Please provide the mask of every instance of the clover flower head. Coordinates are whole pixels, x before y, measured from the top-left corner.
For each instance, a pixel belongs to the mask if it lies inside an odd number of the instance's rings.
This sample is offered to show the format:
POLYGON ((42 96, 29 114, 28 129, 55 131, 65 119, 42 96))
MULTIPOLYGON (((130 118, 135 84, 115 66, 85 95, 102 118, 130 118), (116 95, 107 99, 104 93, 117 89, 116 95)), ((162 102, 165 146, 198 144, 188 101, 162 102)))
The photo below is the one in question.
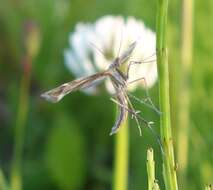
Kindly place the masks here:
MULTIPOLYGON (((128 17, 125 19, 120 16, 104 16, 96 21, 94 24, 88 23, 79 23, 77 24, 74 32, 69 35, 69 48, 65 50, 65 64, 74 75, 77 78, 87 76, 106 69, 118 55, 127 49, 132 42, 137 41, 137 45, 131 56, 130 61, 135 61, 137 62, 145 60, 141 64, 133 65, 131 67, 128 81, 132 81, 143 77, 146 81, 146 87, 151 88, 157 79, 157 71, 155 51, 155 33, 146 27, 142 21, 137 20, 133 17, 128 17)), ((140 81, 129 85, 128 90, 134 90, 140 83, 143 88, 144 86, 144 81, 140 81)), ((94 86, 85 90, 88 93, 94 93, 98 89, 94 86)), ((112 93, 112 87, 108 81, 106 81, 107 89, 112 93)))

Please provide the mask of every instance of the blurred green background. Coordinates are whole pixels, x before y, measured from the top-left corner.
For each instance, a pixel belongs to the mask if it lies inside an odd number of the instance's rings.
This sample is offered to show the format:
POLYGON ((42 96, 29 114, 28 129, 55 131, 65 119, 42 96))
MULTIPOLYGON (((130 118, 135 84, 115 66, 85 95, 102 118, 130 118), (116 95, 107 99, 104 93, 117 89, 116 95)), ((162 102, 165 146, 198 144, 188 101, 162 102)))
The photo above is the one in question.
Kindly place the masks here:
MULTIPOLYGON (((18 152, 23 142, 23 162, 21 166, 21 170, 23 177, 23 189, 30 190, 40 189, 83 190, 102 190, 111 189, 113 172, 114 146, 114 137, 108 135, 115 119, 115 107, 109 99, 109 95, 105 92, 95 96, 89 96, 79 92, 73 93, 57 104, 51 104, 39 98, 41 93, 63 82, 69 81, 74 78, 64 64, 63 50, 68 46, 68 36, 78 22, 92 22, 101 16, 112 14, 126 16, 131 15, 143 20, 147 26, 155 30, 156 8, 156 0, 122 0, 112 1, 90 0, 86 1, 80 0, 0 0, 0 132, 0 183, 3 184, 3 179, 9 184, 13 159, 14 148, 18 152), (28 36, 33 32, 33 48, 38 44, 38 50, 27 48, 28 36), (26 108, 27 115, 24 114, 26 108)), ((205 184, 213 183, 213 140, 212 135, 213 115, 213 42, 211 38, 213 33, 213 0, 197 0, 194 5, 194 22, 193 31, 194 35, 193 56, 190 83, 190 109, 188 141, 189 145, 188 152, 187 173, 185 177, 187 184, 186 189, 203 189, 205 184)), ((157 174, 156 178, 159 180, 160 186, 164 189, 162 177, 162 163, 160 149, 154 136, 147 129, 143 129, 143 137, 139 136, 135 123, 131 121, 130 138, 129 190, 147 189, 146 156, 146 151, 149 146, 154 147, 157 174)), ((180 65, 181 31, 181 19, 182 9, 180 1, 175 0, 170 2, 169 8, 168 39, 169 52, 170 56, 172 107, 172 121, 175 149, 177 144, 178 124, 178 102, 182 100, 178 95, 178 86, 181 79, 180 65)), ((145 112, 145 117, 156 122, 154 130, 159 131, 159 117, 145 106, 137 105, 145 112)), ((158 86, 156 85, 151 91, 151 97, 157 105, 158 99, 158 86)), ((140 89, 134 93, 138 96, 142 96, 145 92, 140 89)))

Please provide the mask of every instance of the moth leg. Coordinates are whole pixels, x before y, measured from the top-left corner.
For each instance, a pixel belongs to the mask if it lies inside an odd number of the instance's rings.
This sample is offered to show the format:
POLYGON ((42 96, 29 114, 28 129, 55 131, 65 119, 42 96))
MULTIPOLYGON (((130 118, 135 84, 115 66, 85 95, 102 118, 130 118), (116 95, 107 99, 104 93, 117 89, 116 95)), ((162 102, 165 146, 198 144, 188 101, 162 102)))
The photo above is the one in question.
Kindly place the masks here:
MULTIPOLYGON (((154 104, 149 96, 149 93, 147 87, 146 88, 146 98, 141 99, 135 96, 129 92, 126 91, 126 92, 130 98, 131 98, 140 103, 145 105, 156 112, 156 113, 160 115, 161 114, 163 113, 159 111, 159 110, 154 104)), ((144 77, 137 79, 133 81, 131 81, 127 84, 131 84, 132 83, 143 79, 144 81, 144 77)), ((119 89, 113 94, 112 95, 112 96, 116 96, 122 91, 119 89)))
POLYGON ((126 110, 133 116, 131 117, 135 119, 139 130, 140 136, 142 135, 141 129, 137 116, 138 113, 140 113, 140 111, 135 111, 133 107, 130 109, 126 106, 122 104, 113 98, 110 98, 110 100, 117 104, 117 105, 126 109, 126 110))
POLYGON ((145 91, 146 94, 145 103, 146 101, 149 102, 153 109, 160 115, 161 114, 160 110, 156 107, 151 98, 149 92, 147 85, 147 83, 145 77, 144 78, 140 79, 144 81, 145 91))
POLYGON ((129 77, 129 72, 131 65, 137 64, 150 63, 156 61, 156 59, 151 60, 149 59, 153 57, 157 54, 155 53, 153 53, 153 54, 147 57, 140 61, 130 61, 127 67, 127 71, 126 75, 128 79, 129 77))
POLYGON ((142 132, 140 124, 137 117, 135 116, 139 113, 141 112, 138 110, 136 111, 133 106, 127 94, 125 94, 126 96, 126 98, 130 106, 131 110, 133 110, 135 114, 136 115, 132 115, 132 118, 134 118, 136 122, 139 132, 140 136, 142 136, 142 132))
POLYGON ((123 105, 116 100, 112 98, 109 99, 118 105, 118 106, 122 107, 128 111, 130 113, 145 123, 148 128, 149 128, 151 132, 156 138, 157 142, 159 145, 162 153, 165 154, 163 148, 160 138, 160 137, 152 127, 152 125, 155 123, 151 121, 151 122, 146 121, 146 120, 139 115, 138 114, 136 110, 136 112, 130 109, 124 105, 123 105))
POLYGON ((145 91, 146 97, 144 99, 140 99, 129 93, 128 93, 130 97, 143 104, 144 104, 152 109, 158 114, 160 114, 158 115, 162 114, 157 107, 156 107, 151 98, 149 92, 146 81, 145 77, 140 77, 142 78, 139 78, 135 80, 129 82, 128 84, 130 84, 140 80, 144 80, 143 81, 145 87, 145 91))
POLYGON ((115 99, 114 98, 110 98, 110 100, 119 106, 125 109, 131 114, 135 116, 137 113, 138 112, 134 112, 136 111, 130 109, 126 106, 122 104, 115 99))

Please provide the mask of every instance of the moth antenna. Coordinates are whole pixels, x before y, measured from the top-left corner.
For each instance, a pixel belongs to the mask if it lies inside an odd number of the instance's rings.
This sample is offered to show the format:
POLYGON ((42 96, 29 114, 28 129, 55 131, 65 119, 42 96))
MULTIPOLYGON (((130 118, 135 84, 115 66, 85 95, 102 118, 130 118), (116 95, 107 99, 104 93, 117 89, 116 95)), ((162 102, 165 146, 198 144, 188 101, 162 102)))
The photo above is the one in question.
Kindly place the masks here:
POLYGON ((99 54, 100 55, 104 57, 104 52, 97 46, 92 42, 89 42, 89 45, 95 49, 96 49, 96 50, 99 54))
POLYGON ((121 36, 120 37, 119 48, 117 53, 117 57, 121 56, 120 55, 120 52, 122 44, 123 38, 123 27, 121 30, 121 35, 120 33, 121 36))

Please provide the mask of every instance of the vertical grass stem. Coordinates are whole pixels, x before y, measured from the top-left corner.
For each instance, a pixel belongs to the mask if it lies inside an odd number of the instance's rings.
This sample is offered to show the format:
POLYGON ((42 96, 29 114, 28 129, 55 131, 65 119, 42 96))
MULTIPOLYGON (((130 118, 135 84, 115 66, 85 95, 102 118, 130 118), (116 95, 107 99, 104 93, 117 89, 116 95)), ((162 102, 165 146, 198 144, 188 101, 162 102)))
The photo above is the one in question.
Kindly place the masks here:
POLYGON ((115 149, 115 157, 114 178, 114 184, 113 189, 116 190, 127 190, 128 186, 128 140, 128 119, 126 119, 126 120, 121 127, 120 131, 116 134, 115 149))
POLYGON ((165 185, 167 190, 176 190, 178 189, 175 165, 173 145, 172 134, 170 116, 170 106, 169 85, 169 81, 168 58, 168 54, 166 42, 167 17, 168 5, 168 0, 158 0, 157 17, 157 37, 156 41, 157 47, 157 61, 159 80, 159 97, 160 109, 162 113, 160 120, 160 127, 161 139, 163 147, 164 152, 163 157, 163 172, 165 185))
MULTIPOLYGON (((11 180, 11 189, 14 190, 21 190, 22 188, 21 166, 22 162, 23 147, 24 141, 24 136, 26 123, 28 108, 29 89, 30 81, 30 72, 25 72, 27 73, 23 73, 21 81, 20 91, 19 98, 19 105, 17 119, 15 129, 14 151, 13 161, 12 163, 11 180)), ((30 64, 32 63, 28 63, 26 64, 30 64)))
POLYGON ((180 173, 180 179, 181 189, 186 188, 187 188, 187 182, 186 175, 187 171, 188 151, 188 137, 190 121, 190 85, 191 71, 192 63, 193 35, 193 0, 182 0, 183 4, 182 10, 183 8, 182 19, 182 38, 181 42, 182 46, 181 51, 181 75, 180 79, 179 96, 181 98, 179 102, 178 121, 178 139, 177 150, 178 162, 180 173))
POLYGON ((157 180, 155 178, 155 168, 154 153, 152 148, 149 148, 147 151, 147 166, 148 182, 148 190, 158 190, 160 189, 158 185, 157 180))

